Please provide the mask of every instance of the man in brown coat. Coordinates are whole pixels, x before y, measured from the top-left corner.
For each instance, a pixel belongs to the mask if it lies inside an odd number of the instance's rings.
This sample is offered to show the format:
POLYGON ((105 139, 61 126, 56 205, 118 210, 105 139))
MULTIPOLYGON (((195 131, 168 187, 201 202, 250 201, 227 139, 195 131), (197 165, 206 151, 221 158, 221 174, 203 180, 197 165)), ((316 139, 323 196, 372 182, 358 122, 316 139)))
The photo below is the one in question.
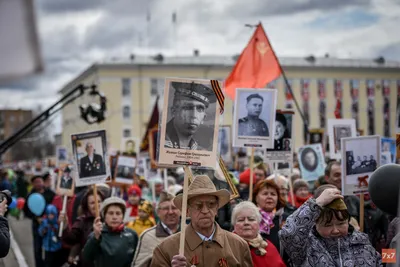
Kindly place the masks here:
MULTIPOLYGON (((215 217, 219 209, 229 202, 230 198, 230 192, 224 189, 217 191, 214 185, 208 176, 200 175, 195 178, 188 189, 188 205, 187 209, 188 215, 191 219, 191 223, 185 227, 185 242, 184 255, 179 255, 179 250, 180 232, 169 237, 156 247, 153 253, 153 258, 151 264, 152 267, 162 267, 166 266, 179 267, 195 266, 198 267, 221 266, 221 267, 234 266, 248 267, 252 266, 251 256, 248 244, 241 238, 235 234, 221 229, 215 221, 215 217)), ((182 210, 182 195, 179 195, 174 198, 173 202, 178 209, 182 210)))

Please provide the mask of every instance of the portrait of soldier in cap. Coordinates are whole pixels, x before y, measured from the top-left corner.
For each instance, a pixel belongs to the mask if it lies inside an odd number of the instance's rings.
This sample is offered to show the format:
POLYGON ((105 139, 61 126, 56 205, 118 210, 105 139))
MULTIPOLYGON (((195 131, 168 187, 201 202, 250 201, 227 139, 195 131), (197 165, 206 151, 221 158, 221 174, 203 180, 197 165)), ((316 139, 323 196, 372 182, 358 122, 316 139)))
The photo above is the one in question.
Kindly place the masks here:
MULTIPOLYGON (((238 120, 238 136, 269 136, 269 129, 267 123, 262 119, 260 117, 263 109, 264 99, 260 94, 255 93, 249 95, 246 99, 246 104, 247 116, 243 117, 238 120)), ((240 103, 243 104, 242 100, 240 103)))
POLYGON ((169 107, 168 120, 166 125, 165 140, 164 147, 177 149, 200 150, 212 151, 214 125, 204 125, 206 118, 211 116, 210 120, 214 123, 215 114, 211 112, 207 113, 207 111, 210 105, 216 102, 216 97, 212 88, 202 84, 185 82, 179 82, 175 81, 170 83, 170 96, 174 91, 172 102, 169 107))

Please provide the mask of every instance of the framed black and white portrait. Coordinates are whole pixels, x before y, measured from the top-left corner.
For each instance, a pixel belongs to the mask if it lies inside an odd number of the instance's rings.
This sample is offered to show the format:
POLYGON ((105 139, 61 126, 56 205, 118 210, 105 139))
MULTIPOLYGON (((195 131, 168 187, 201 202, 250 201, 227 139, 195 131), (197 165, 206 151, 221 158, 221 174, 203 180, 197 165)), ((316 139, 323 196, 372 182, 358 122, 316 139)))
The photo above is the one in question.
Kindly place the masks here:
POLYGON ((275 118, 277 95, 277 89, 245 89, 237 88, 235 101, 233 123, 233 146, 238 147, 274 148, 275 124, 275 118))
POLYGON ((73 171, 73 167, 71 166, 65 166, 64 168, 60 168, 58 173, 56 189, 56 193, 59 195, 65 196, 64 195, 72 197, 74 194, 75 187, 74 176, 76 176, 76 172, 73 171))
POLYGON ((342 148, 342 195, 353 195, 368 192, 368 184, 370 175, 381 165, 381 140, 380 136, 363 136, 361 137, 341 138, 342 148))
POLYGON ((341 159, 341 139, 349 137, 356 137, 357 134, 355 120, 353 119, 328 119, 328 126, 329 142, 330 158, 333 159, 337 159, 337 160, 341 159))
POLYGON ((318 179, 322 175, 324 175, 325 168, 326 166, 324 158, 324 154, 323 149, 321 143, 313 144, 304 146, 299 149, 298 154, 299 166, 301 170, 302 178, 307 181, 313 181, 318 179))
POLYGON ((72 149, 75 161, 75 165, 78 175, 77 179, 75 181, 77 187, 82 186, 105 182, 108 176, 110 176, 109 159, 107 153, 107 143, 105 130, 96 131, 76 134, 71 135, 72 149))
POLYGON ((57 146, 56 149, 56 166, 59 167, 63 165, 68 164, 68 151, 66 147, 62 146, 57 146))
POLYGON ((227 125, 219 127, 218 144, 218 153, 227 165, 228 164, 232 162, 232 153, 231 132, 231 126, 227 125))
POLYGON ((140 143, 139 139, 135 138, 122 138, 121 141, 121 154, 127 156, 131 156, 136 157, 139 152, 139 147, 140 143))
POLYGON ((209 80, 167 78, 165 82, 164 95, 164 101, 162 118, 159 130, 159 149, 158 166, 176 166, 189 165, 201 167, 214 167, 217 159, 219 119, 220 110, 216 95, 213 88, 216 85, 209 80))
POLYGON ((136 157, 130 156, 125 156, 119 155, 117 158, 117 164, 115 170, 115 182, 123 184, 133 184, 135 175, 135 170, 137 166, 137 161, 136 157))
POLYGON ((316 129, 310 129, 309 132, 308 137, 307 144, 316 144, 320 143, 324 148, 325 131, 323 128, 320 128, 316 129))
POLYGON ((293 149, 292 128, 293 124, 294 112, 287 110, 277 110, 276 113, 275 123, 274 140, 274 149, 267 149, 265 156, 266 161, 271 162, 292 162, 293 158, 293 149))

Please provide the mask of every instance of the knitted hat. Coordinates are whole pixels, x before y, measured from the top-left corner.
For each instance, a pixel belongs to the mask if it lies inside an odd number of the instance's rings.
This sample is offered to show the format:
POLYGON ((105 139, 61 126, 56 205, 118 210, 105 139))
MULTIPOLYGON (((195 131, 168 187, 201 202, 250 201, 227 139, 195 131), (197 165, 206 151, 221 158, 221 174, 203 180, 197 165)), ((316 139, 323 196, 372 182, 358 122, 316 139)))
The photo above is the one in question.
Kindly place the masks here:
POLYGON ((123 215, 124 213, 125 215, 126 206, 125 202, 123 199, 116 197, 110 197, 106 199, 105 199, 102 203, 100 211, 102 217, 104 218, 107 210, 110 205, 117 205, 121 207, 123 215))
POLYGON ((307 183, 306 181, 301 179, 297 179, 293 184, 293 192, 296 193, 296 191, 302 187, 306 187, 307 189, 309 188, 307 183))
POLYGON ((127 190, 128 196, 129 196, 134 194, 139 196, 140 197, 142 196, 142 192, 141 188, 137 185, 133 185, 129 187, 128 192, 127 190))
POLYGON ((141 210, 145 212, 149 215, 152 215, 153 211, 153 207, 151 203, 149 201, 145 200, 144 200, 142 201, 141 201, 139 205, 138 210, 141 210))

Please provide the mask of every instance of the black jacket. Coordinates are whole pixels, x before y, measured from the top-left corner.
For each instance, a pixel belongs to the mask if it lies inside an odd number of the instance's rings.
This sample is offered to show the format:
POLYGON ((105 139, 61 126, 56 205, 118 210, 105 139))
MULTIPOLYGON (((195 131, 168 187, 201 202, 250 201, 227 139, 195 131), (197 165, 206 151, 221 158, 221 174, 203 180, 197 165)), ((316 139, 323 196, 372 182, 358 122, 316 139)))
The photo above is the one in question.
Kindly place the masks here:
MULTIPOLYGON (((37 216, 33 214, 30 210, 28 206, 28 201, 26 201, 23 209, 24 213, 25 216, 31 219, 35 227, 38 228, 40 224, 37 219, 43 216, 43 215, 45 211, 44 209, 43 214, 40 215, 42 216, 37 216)), ((45 200, 46 204, 46 206, 52 203, 55 193, 50 189, 45 189, 43 193, 42 194, 45 200)), ((37 192, 36 190, 32 189, 30 193, 28 195, 26 199, 28 200, 30 195, 37 192)))
POLYGON ((9 227, 7 219, 2 216, 0 216, 0 258, 2 258, 6 257, 9 251, 10 247, 10 238, 9 227))
POLYGON ((93 154, 93 160, 91 163, 88 156, 83 157, 80 161, 80 178, 85 177, 97 176, 106 174, 105 165, 102 156, 98 154, 93 154))

